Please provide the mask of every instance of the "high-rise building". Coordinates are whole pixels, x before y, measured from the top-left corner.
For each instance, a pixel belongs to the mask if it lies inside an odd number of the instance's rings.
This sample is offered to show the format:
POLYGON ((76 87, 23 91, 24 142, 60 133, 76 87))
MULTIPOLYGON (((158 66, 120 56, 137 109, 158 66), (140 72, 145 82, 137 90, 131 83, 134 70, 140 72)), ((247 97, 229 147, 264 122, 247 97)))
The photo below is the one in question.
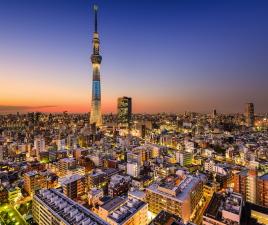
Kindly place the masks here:
POLYGON ((99 53, 99 49, 100 43, 99 36, 97 28, 97 16, 98 8, 95 4, 94 7, 94 12, 95 20, 93 38, 93 52, 91 56, 91 59, 93 71, 92 94, 91 110, 90 117, 90 124, 94 124, 99 127, 102 123, 101 106, 101 94, 100 73, 100 65, 102 60, 102 56, 99 53))
POLYGON ((119 126, 126 127, 130 127, 131 123, 132 111, 132 99, 129 97, 124 97, 126 96, 118 98, 117 105, 117 119, 119 126))
POLYGON ((99 225, 109 225, 99 217, 89 210, 81 205, 75 202, 61 193, 55 189, 42 189, 36 193, 33 199, 33 204, 32 208, 33 214, 33 218, 36 223, 41 225, 74 225, 72 224, 79 225, 92 225, 90 224, 99 225))
POLYGON ((212 115, 214 119, 217 115, 217 113, 216 109, 213 109, 213 112, 212 115))
POLYGON ((246 103, 245 110, 246 125, 249 127, 253 127, 254 125, 254 118, 255 120, 254 113, 254 104, 252 103, 246 103))

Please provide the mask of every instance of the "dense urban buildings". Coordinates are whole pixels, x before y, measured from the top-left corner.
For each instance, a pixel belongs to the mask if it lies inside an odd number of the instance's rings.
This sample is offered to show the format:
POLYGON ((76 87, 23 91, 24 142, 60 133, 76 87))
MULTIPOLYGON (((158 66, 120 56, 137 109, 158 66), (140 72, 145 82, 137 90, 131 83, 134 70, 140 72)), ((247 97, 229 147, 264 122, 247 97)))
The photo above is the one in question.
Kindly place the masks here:
MULTIPOLYGON (((96 130, 88 129, 88 114, 52 114, 38 113, 38 117, 31 114, 5 115, 0 116, 1 126, 1 134, 0 143, 3 159, 0 164, 0 202, 8 206, 15 205, 25 214, 28 223, 35 222, 46 225, 44 217, 48 216, 47 224, 64 219, 66 224, 70 223, 46 200, 39 194, 47 191, 55 193, 55 203, 63 197, 65 201, 83 208, 83 219, 100 218, 102 222, 109 224, 162 224, 158 221, 172 221, 176 224, 222 224, 247 224, 246 221, 254 221, 258 224, 267 224, 267 183, 268 165, 267 160, 268 138, 266 125, 249 127, 245 123, 244 114, 226 115, 219 113, 215 115, 194 113, 178 114, 132 115, 133 125, 125 132, 119 132, 126 129, 118 126, 118 115, 103 115, 103 125, 96 130), (146 125, 146 132, 141 136, 139 124, 146 125), (33 117, 37 118, 34 125, 30 125, 33 117), (29 207, 31 211, 22 210, 29 207)), ((257 118, 263 120, 267 117, 263 115, 257 118)), ((76 221, 76 215, 71 218, 76 221)))

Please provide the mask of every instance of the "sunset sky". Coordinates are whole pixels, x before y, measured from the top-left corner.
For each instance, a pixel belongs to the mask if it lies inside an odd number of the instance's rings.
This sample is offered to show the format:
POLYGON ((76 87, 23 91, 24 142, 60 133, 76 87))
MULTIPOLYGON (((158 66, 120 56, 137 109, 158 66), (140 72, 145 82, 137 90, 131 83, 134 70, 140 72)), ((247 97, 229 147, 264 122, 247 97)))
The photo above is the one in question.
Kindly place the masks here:
POLYGON ((117 99, 121 96, 133 97, 133 112, 180 112, 189 111, 208 112, 215 108, 220 112, 243 112, 245 102, 254 102, 257 112, 268 112, 268 1, 262 0, 243 1, 223 0, 161 0, 89 0, 0 0, 0 113, 36 111, 51 112, 86 112, 90 111, 92 71, 90 59, 93 24, 92 5, 96 2, 99 6, 99 29, 103 61, 101 65, 102 107, 104 113, 115 112, 117 99))

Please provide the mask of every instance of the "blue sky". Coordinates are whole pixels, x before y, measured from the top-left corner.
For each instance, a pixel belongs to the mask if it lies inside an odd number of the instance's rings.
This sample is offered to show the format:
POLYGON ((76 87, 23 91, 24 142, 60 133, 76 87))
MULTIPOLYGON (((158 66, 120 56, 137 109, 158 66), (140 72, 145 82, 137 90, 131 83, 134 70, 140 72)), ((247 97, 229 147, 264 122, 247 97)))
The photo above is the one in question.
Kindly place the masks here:
POLYGON ((268 56, 268 2, 263 0, 252 1, 162 0, 140 0, 114 1, 102 0, 91 1, 83 0, 0 0, 0 76, 4 86, 0 91, 0 100, 4 106, 36 107, 53 106, 46 110, 59 111, 63 110, 85 112, 90 110, 91 81, 92 77, 90 60, 93 25, 92 5, 96 2, 99 6, 99 28, 101 43, 101 54, 103 58, 101 69, 103 112, 116 111, 116 98, 123 95, 133 97, 133 107, 135 112, 175 112, 192 111, 207 112, 215 108, 221 112, 243 112, 245 102, 254 102, 258 112, 267 112, 268 56))

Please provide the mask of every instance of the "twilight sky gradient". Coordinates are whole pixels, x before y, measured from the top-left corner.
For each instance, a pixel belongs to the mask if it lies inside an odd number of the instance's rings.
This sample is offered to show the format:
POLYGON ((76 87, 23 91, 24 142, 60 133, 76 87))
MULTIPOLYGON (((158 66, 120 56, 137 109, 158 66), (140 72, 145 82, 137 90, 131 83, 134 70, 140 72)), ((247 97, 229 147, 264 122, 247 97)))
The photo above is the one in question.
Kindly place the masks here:
POLYGON ((177 112, 192 111, 207 112, 215 108, 221 112, 243 112, 245 102, 255 102, 256 112, 268 112, 268 1, 262 0, 243 1, 223 0, 161 0, 94 0, 13 0, 0 0, 0 112, 31 111, 60 112, 64 110, 71 112, 88 112, 90 107, 92 74, 90 61, 92 32, 93 28, 92 4, 96 2, 99 6, 99 27, 103 60, 101 69, 102 89, 102 102, 103 112, 116 112, 116 98, 123 95, 133 97, 133 112, 177 112))

